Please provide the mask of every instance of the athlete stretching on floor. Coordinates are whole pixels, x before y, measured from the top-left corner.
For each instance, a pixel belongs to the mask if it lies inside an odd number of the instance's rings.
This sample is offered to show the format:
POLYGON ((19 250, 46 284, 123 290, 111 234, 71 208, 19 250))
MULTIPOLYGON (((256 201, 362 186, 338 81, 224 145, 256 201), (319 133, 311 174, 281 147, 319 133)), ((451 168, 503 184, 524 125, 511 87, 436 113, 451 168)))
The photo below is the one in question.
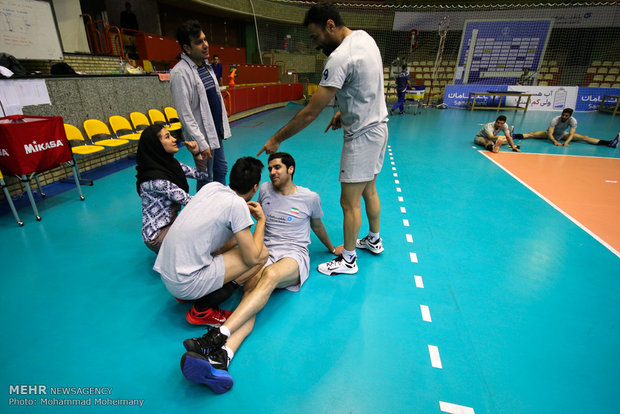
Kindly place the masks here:
POLYGON ((618 144, 619 133, 612 141, 598 139, 576 133, 577 121, 572 115, 574 111, 570 108, 565 108, 559 116, 554 117, 551 121, 547 130, 521 134, 515 134, 514 137, 518 139, 526 139, 530 138, 543 139, 549 139, 555 146, 568 146, 571 141, 584 141, 590 144, 595 145, 608 146, 612 148, 616 148, 618 144), (564 141, 562 144, 560 141, 564 141))
POLYGON ((273 291, 277 288, 285 288, 292 291, 298 291, 309 275, 309 255, 307 247, 310 243, 310 228, 330 251, 337 255, 341 253, 332 245, 321 220, 323 215, 319 195, 306 188, 293 184, 295 160, 288 153, 276 153, 269 157, 268 168, 271 182, 262 184, 259 195, 259 202, 262 206, 266 219, 264 242, 270 252, 267 265, 263 270, 244 285, 244 295, 238 307, 221 327, 212 329, 204 337, 185 340, 184 345, 188 352, 182 356, 181 367, 184 375, 190 381, 207 385, 215 392, 220 393, 226 392, 232 385, 232 379, 227 372, 229 362, 241 344, 253 329, 256 315, 266 304, 273 291))

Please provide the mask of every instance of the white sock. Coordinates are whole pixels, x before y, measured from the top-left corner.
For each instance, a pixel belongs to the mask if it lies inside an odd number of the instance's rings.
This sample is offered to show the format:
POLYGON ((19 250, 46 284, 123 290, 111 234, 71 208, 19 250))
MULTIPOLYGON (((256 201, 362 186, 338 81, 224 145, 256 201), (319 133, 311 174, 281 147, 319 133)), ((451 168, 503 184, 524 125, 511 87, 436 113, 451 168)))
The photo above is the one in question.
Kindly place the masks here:
POLYGON ((343 249, 342 255, 345 260, 350 263, 356 258, 356 250, 350 251, 343 249))
POLYGON ((234 351, 233 353, 232 349, 227 346, 223 346, 223 349, 227 352, 229 360, 230 362, 234 356, 234 351))
POLYGON ((219 327, 219 329, 222 334, 228 338, 229 336, 230 338, 231 333, 228 328, 223 325, 219 327))
POLYGON ((378 233, 374 233, 370 231, 369 230, 368 237, 368 238, 371 243, 375 243, 380 237, 380 234, 378 233))

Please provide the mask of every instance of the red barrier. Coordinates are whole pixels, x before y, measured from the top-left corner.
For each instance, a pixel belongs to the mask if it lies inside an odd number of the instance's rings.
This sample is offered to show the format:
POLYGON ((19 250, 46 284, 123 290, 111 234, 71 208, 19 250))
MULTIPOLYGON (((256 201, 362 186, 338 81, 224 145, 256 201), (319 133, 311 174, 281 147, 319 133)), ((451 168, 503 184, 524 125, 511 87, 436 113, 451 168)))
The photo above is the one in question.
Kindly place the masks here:
POLYGON ((226 103, 230 102, 230 106, 226 105, 230 110, 229 115, 241 112, 250 109, 270 104, 285 101, 303 99, 303 84, 275 84, 273 85, 258 85, 254 86, 229 88, 222 94, 229 95, 224 97, 226 103))
POLYGON ((35 172, 44 172, 61 164, 72 160, 72 154, 65 132, 62 117, 57 116, 51 117, 25 116, 18 115, 0 118, 0 169, 5 173, 20 175, 29 174, 35 172))

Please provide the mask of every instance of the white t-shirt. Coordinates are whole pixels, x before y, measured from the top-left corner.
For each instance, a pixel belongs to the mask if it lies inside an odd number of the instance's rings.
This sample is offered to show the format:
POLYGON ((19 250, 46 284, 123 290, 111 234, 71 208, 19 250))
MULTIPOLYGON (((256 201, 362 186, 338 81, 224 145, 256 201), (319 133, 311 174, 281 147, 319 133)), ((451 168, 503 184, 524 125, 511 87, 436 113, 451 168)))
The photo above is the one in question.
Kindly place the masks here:
POLYGON ((561 120, 561 116, 555 116, 551 121, 548 128, 554 128, 553 137, 560 136, 560 137, 569 133, 570 128, 577 128, 577 120, 573 117, 568 118, 567 121, 563 122, 561 120))
POLYGON ((486 124, 485 124, 477 134, 477 136, 488 138, 491 136, 497 136, 500 132, 504 132, 505 136, 510 136, 510 131, 508 126, 506 123, 499 129, 495 128, 495 122, 491 122, 486 124))
POLYGON ((161 277, 171 284, 185 285, 194 283, 193 279, 201 270, 210 265, 213 260, 212 253, 218 250, 235 234, 252 225, 253 221, 247 203, 232 190, 218 182, 214 182, 206 185, 191 199, 173 223, 162 244, 153 269, 159 273, 161 277))
POLYGON ((360 30, 356 30, 345 38, 342 42, 329 56, 322 75, 320 86, 339 88, 336 95, 341 114, 341 118, 345 139, 351 139, 368 128, 382 122, 387 122, 387 109, 384 96, 383 67, 381 55, 374 39, 367 32, 360 30))
POLYGON ((296 249, 307 251, 307 246, 311 243, 310 232, 310 219, 323 217, 323 213, 320 202, 320 198, 318 194, 304 187, 296 186, 297 190, 295 194, 283 195, 277 193, 271 182, 266 182, 261 185, 258 200, 262 207, 266 217, 265 236, 264 240, 266 246, 269 250, 276 249, 296 249))

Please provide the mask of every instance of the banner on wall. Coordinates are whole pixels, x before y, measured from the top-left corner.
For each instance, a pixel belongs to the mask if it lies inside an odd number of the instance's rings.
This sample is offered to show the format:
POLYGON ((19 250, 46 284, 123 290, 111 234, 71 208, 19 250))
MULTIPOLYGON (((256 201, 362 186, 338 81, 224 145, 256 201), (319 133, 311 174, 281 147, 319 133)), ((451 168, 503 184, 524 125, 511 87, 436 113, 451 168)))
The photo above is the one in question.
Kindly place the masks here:
MULTIPOLYGON (((564 108, 575 108, 577 100, 578 87, 558 86, 522 86, 512 85, 508 87, 508 91, 515 91, 532 94, 528 110, 543 111, 560 111, 564 108)), ((517 97, 507 97, 506 102, 508 106, 512 106, 516 105, 517 97)))
MULTIPOLYGON (((444 96, 444 103, 450 107, 457 108, 465 108, 470 92, 478 92, 499 91, 507 91, 508 87, 505 85, 446 85, 444 96)), ((490 104, 492 99, 490 96, 481 96, 476 99, 476 104, 490 104)))
MULTIPOLYGON (((554 19, 554 28, 582 28, 605 27, 620 27, 620 13, 616 5, 606 6, 572 8, 536 9, 519 9, 518 16, 522 20, 533 19, 554 19)), ((482 12, 486 19, 506 19, 506 10, 490 10, 485 12, 473 11, 417 12, 396 12, 394 18, 393 31, 407 31, 414 29, 421 31, 436 31, 440 22, 446 17, 450 20, 449 30, 461 30, 466 20, 479 19, 482 12)))
MULTIPOLYGON (((611 95, 620 96, 620 88, 608 88, 586 87, 580 87, 578 92, 577 101, 575 109, 577 111, 587 111, 598 110, 599 106, 602 101, 604 95, 611 95)), ((608 99, 606 101, 606 106, 608 102, 611 105, 617 103, 617 99, 608 99)))

